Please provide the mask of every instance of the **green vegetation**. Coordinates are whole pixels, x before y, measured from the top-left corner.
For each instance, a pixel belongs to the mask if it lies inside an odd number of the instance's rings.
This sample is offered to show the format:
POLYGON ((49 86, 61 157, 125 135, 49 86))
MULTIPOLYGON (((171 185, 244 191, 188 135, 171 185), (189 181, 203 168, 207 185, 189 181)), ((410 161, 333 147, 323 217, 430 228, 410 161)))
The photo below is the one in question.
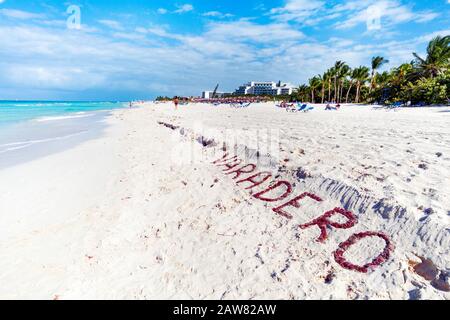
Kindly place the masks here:
POLYGON ((166 102, 168 101, 172 101, 170 100, 174 99, 166 96, 158 96, 156 99, 156 101, 166 102))
POLYGON ((306 84, 302 85, 287 99, 319 103, 327 101, 334 101, 340 103, 388 103, 401 102, 405 103, 409 101, 413 104, 442 104, 448 102, 450 95, 450 35, 443 37, 439 36, 431 40, 428 46, 426 57, 422 57, 413 52, 414 60, 387 71, 379 73, 379 69, 390 61, 380 56, 373 57, 370 68, 363 66, 352 69, 343 61, 338 61, 322 75, 313 76, 306 84))

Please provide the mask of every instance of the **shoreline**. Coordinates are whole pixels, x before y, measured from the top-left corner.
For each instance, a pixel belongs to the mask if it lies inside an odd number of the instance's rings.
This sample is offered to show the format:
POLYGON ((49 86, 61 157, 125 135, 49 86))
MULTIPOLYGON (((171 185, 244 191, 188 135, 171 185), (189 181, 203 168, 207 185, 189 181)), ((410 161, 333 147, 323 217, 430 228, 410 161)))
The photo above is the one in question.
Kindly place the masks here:
MULTIPOLYGON (((291 114, 265 103, 243 110, 203 105, 181 106, 176 113, 171 104, 146 104, 138 108, 113 110, 108 118, 104 134, 79 144, 72 148, 0 171, 0 240, 1 297, 7 299, 21 298, 62 299, 86 298, 101 299, 316 299, 398 299, 419 298, 450 299, 449 293, 438 289, 411 269, 410 263, 420 265, 420 256, 430 259, 441 273, 450 269, 448 232, 450 212, 449 187, 443 179, 450 174, 450 144, 447 133, 450 120, 432 110, 385 112, 350 106, 336 113, 319 110, 308 114, 291 114), (274 136, 261 136, 256 144, 251 130, 280 129, 280 147, 261 168, 292 184, 292 195, 306 191, 313 192, 325 200, 320 204, 307 200, 301 207, 301 215, 293 207, 286 209, 293 217, 292 221, 275 213, 224 173, 225 167, 217 168, 205 154, 213 151, 219 154, 224 131, 236 132, 238 145, 264 153, 274 136), (384 232, 391 238, 395 248, 389 260, 367 275, 341 268, 332 258, 333 250, 353 234, 367 230, 384 232), (358 216, 359 223, 350 230, 329 230, 325 244, 314 241, 320 234, 316 226, 297 232, 294 225, 307 223, 329 209, 345 205, 358 216), (202 145, 190 132, 199 133, 217 142, 217 146, 202 145), (380 208, 373 208, 371 199, 384 200, 380 208), (158 125, 158 121, 170 124, 177 130, 158 125), (405 209, 396 212, 395 205, 405 209)), ((375 256, 384 243, 368 242, 348 253, 347 259, 364 264, 367 259, 375 256)), ((257 160, 254 155, 238 150, 240 156, 250 163, 257 160)))
POLYGON ((36 118, 6 125, 0 128, 0 170, 43 157, 70 149, 86 141, 100 137, 107 127, 107 119, 111 114, 111 110, 100 110, 96 111, 81 112, 36 118))

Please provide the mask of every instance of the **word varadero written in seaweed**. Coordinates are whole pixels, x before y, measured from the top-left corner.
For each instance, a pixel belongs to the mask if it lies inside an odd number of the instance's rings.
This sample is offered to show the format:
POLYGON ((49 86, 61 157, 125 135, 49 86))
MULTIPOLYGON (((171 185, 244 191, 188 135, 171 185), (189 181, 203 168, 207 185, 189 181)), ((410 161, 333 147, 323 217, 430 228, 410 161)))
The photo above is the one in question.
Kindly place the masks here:
MULTIPOLYGON (((393 246, 388 236, 380 232, 373 232, 369 231, 352 235, 349 239, 340 244, 333 255, 336 262, 342 267, 349 270, 365 273, 381 265, 389 259, 393 250, 393 246), (345 252, 352 246, 363 239, 377 236, 385 242, 385 246, 382 252, 370 262, 364 265, 359 265, 349 262, 344 256, 345 252)), ((257 187, 260 186, 272 178, 272 173, 267 171, 257 171, 257 165, 253 164, 247 164, 243 165, 243 161, 236 156, 230 157, 226 152, 222 158, 214 161, 213 164, 219 167, 224 167, 223 171, 225 175, 230 175, 237 185, 244 185, 246 190, 253 190, 257 187)), ((310 228, 315 226, 319 228, 320 234, 316 241, 322 243, 326 242, 328 236, 327 229, 331 228, 338 229, 349 229, 357 225, 358 219, 356 215, 350 211, 338 207, 326 212, 317 218, 305 224, 298 225, 298 228, 303 229, 310 228), (346 222, 342 223, 332 221, 331 218, 338 215, 344 217, 346 222)), ((290 182, 282 180, 273 180, 266 189, 253 194, 253 197, 261 201, 272 203, 283 201, 292 195, 293 188, 290 182), (278 191, 279 196, 273 197, 267 196, 275 190, 278 191)), ((291 220, 293 217, 285 209, 289 207, 300 208, 302 199, 308 198, 318 202, 324 201, 318 196, 309 192, 305 192, 272 209, 277 214, 291 220)))

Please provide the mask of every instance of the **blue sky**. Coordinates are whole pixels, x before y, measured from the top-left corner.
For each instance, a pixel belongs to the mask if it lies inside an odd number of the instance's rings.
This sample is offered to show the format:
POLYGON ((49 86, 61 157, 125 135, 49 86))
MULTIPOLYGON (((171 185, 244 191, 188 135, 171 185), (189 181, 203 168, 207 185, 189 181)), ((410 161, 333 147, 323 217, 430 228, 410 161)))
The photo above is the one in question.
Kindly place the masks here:
POLYGON ((317 74, 323 72, 337 60, 345 60, 350 66, 369 65, 371 56, 382 55, 391 60, 387 68, 412 60, 412 52, 424 53, 427 43, 433 36, 450 34, 450 0, 413 1, 405 0, 354 0, 346 1, 298 0, 244 1, 208 0, 165 1, 153 0, 129 0, 125 1, 101 0, 58 1, 0 0, 0 99, 99 100, 117 100, 148 99, 160 95, 199 95, 202 90, 212 90, 218 82, 222 91, 231 91, 244 82, 252 80, 273 81, 281 80, 297 85, 317 74), (72 19, 74 11, 66 12, 71 4, 80 8, 80 28, 74 28, 78 19, 72 19))

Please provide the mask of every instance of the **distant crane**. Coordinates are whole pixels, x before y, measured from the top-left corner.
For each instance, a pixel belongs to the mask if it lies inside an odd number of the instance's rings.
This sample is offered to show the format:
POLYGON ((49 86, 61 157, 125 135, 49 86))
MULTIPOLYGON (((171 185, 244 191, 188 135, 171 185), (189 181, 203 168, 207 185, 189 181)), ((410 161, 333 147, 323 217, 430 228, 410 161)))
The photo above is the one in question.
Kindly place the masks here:
POLYGON ((219 87, 219 85, 218 83, 214 90, 212 96, 213 100, 215 98, 217 91, 219 87))
POLYGON ((281 81, 281 80, 277 83, 277 87, 286 87, 286 84, 283 84, 281 81))

